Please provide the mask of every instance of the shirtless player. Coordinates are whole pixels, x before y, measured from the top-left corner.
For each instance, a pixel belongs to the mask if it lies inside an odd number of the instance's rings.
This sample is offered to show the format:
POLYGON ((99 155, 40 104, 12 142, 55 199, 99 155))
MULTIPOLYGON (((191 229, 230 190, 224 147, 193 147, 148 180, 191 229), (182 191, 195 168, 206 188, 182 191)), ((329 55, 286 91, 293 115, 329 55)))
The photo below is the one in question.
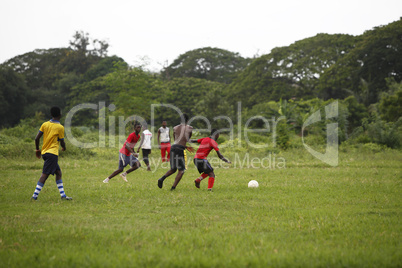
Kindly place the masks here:
POLYGON ((174 190, 180 181, 185 171, 185 161, 184 150, 187 149, 191 152, 193 151, 193 147, 187 147, 186 144, 190 139, 192 134, 193 127, 187 124, 189 118, 187 114, 183 114, 181 117, 181 124, 174 127, 173 132, 174 143, 171 147, 170 156, 170 170, 163 176, 158 180, 158 187, 161 188, 163 187, 163 183, 166 178, 173 174, 178 170, 178 174, 177 174, 173 185, 170 190, 174 190))

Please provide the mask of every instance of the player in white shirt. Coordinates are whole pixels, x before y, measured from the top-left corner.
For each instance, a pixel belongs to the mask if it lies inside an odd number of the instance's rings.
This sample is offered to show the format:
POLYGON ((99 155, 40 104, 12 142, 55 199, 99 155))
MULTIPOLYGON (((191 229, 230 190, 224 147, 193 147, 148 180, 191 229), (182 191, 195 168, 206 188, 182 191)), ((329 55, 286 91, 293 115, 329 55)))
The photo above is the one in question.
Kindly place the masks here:
POLYGON ((170 157, 170 146, 171 148, 170 139, 170 130, 167 126, 167 122, 165 121, 162 122, 162 128, 161 126, 158 130, 158 134, 157 138, 159 147, 161 150, 161 152, 162 162, 166 162, 169 161, 170 157), (166 154, 167 152, 167 156, 166 158, 166 154))
POLYGON ((145 123, 143 127, 144 129, 143 133, 142 131, 142 136, 140 144, 138 148, 137 153, 139 153, 140 148, 142 148, 143 160, 144 162, 147 166, 147 171, 151 171, 149 160, 149 154, 151 154, 151 144, 152 134, 148 129, 146 124, 145 123))

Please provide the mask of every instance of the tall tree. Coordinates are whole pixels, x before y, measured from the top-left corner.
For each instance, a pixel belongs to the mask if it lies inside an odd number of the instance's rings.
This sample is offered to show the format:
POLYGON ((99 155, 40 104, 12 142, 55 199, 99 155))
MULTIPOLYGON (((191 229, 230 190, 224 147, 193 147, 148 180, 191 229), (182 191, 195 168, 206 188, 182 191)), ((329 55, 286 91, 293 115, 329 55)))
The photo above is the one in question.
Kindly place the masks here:
POLYGON ((206 47, 187 52, 179 56, 172 64, 165 68, 162 72, 162 77, 169 79, 181 77, 191 77, 204 79, 224 83, 230 83, 233 79, 240 71, 244 70, 251 61, 251 59, 241 57, 238 53, 234 53, 229 51, 217 48, 206 47))
POLYGON ((320 80, 319 88, 321 95, 325 98, 341 98, 349 95, 354 94, 359 101, 367 105, 377 102, 379 97, 380 92, 387 90, 386 82, 386 78, 394 78, 396 82, 400 82, 402 78, 402 19, 384 26, 376 27, 372 30, 366 32, 358 38, 354 49, 325 72, 320 80))
POLYGON ((242 100, 246 106, 250 106, 271 100, 287 99, 293 97, 312 97, 316 95, 316 88, 319 79, 326 69, 333 65, 353 48, 354 37, 349 35, 340 35, 318 34, 317 36, 301 40, 287 47, 281 47, 273 49, 270 54, 265 55, 253 61, 242 74, 241 73, 227 89, 232 97, 232 101, 242 100))
POLYGON ((27 103, 27 96, 29 93, 23 76, 19 74, 10 68, 0 66, 0 127, 11 126, 17 123, 23 115, 25 106, 27 103))

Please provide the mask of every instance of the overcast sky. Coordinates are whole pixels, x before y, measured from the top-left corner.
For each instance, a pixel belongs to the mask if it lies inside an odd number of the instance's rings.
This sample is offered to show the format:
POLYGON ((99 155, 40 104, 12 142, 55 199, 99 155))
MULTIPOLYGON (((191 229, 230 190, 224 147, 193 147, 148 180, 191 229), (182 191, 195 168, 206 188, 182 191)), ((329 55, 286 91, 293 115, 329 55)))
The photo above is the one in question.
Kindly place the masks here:
POLYGON ((220 48, 239 53, 246 58, 269 53, 273 47, 290 45, 296 41, 322 33, 339 33, 359 35, 376 26, 384 25, 397 20, 402 16, 402 1, 398 0, 340 0, 336 1, 314 0, 249 0, 245 1, 225 0, 206 0, 202 1, 180 0, 156 0, 152 1, 120 0, 109 1, 99 0, 95 1, 81 0, 0 0, 0 63, 18 55, 38 49, 45 49, 61 47, 67 47, 76 30, 81 30, 89 33, 90 37, 107 41, 110 45, 108 54, 120 56, 130 65, 143 64, 142 58, 148 58, 148 68, 155 71, 170 63, 181 54, 191 50, 207 46, 220 48))

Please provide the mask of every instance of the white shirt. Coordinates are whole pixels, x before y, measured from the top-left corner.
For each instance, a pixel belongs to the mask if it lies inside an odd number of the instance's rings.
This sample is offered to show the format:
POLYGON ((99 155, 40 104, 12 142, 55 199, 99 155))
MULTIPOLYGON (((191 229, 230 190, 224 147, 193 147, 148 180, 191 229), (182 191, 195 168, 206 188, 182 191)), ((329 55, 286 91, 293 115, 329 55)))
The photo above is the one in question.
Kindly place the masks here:
POLYGON ((142 134, 143 134, 143 140, 144 138, 141 149, 151 149, 151 145, 152 133, 147 129, 145 130, 144 130, 142 134))
POLYGON ((161 127, 159 128, 160 136, 160 142, 165 142, 163 143, 170 142, 169 132, 169 128, 167 127, 165 128, 161 127))

